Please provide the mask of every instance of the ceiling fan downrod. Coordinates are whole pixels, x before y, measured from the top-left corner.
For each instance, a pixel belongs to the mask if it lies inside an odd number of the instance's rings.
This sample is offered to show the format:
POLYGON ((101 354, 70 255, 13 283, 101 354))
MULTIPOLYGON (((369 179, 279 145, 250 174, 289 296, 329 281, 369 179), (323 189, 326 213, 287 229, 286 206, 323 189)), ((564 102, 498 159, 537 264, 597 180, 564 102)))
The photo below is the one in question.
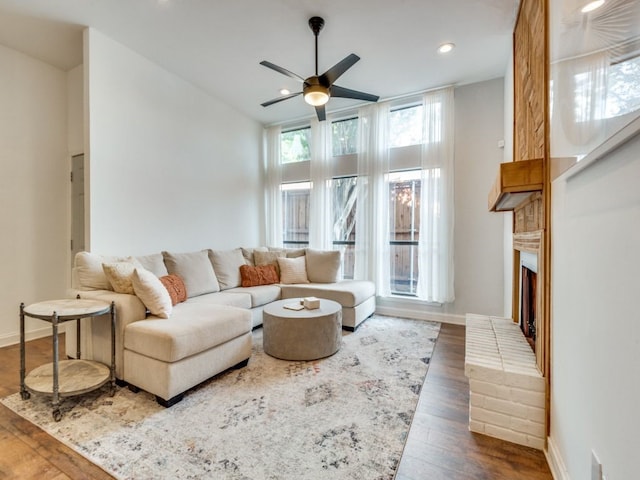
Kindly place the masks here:
POLYGON ((309 25, 315 37, 315 75, 318 76, 318 36, 324 25, 324 19, 317 16, 315 16, 309 19, 309 25))

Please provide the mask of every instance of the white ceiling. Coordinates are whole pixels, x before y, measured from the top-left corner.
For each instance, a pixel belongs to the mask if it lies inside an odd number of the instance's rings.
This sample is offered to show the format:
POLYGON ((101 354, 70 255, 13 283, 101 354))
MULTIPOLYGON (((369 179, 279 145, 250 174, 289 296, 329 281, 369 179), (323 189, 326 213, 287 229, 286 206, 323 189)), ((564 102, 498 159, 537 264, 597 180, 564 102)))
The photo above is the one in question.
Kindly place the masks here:
MULTIPOLYGON (((266 124, 312 116, 315 112, 298 97, 264 108, 259 104, 278 96, 281 87, 300 92, 300 83, 258 64, 267 60, 305 77, 314 74, 314 38, 307 19, 318 14, 327 22, 319 37, 319 68, 320 74, 352 52, 362 58, 338 80, 340 86, 378 95, 384 99, 451 84, 460 85, 504 76, 509 55, 510 43, 519 0, 138 0, 0 0, 0 43, 67 70, 82 63, 82 28, 90 26, 173 72, 260 122, 266 124), (436 53, 437 46, 446 42, 454 42, 457 48, 447 56, 436 53)), ((326 111, 340 110, 358 103, 350 99, 332 98, 326 111)))

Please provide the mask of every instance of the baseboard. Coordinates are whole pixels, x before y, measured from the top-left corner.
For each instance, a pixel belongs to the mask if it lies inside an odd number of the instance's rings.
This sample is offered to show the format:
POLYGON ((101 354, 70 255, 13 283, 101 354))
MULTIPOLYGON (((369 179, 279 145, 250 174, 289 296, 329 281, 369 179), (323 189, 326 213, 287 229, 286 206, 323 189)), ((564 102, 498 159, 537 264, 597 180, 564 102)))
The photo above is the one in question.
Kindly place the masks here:
POLYGON ((554 480, 571 480, 563 461, 552 437, 548 437, 547 442, 547 448, 544 452, 554 480))
MULTIPOLYGON (((32 340, 45 337, 52 335, 52 326, 46 326, 41 328, 36 329, 25 332, 25 337, 26 341, 32 340)), ((8 346, 15 345, 20 343, 20 336, 19 332, 15 333, 7 334, 0 336, 0 348, 8 346)), ((65 329, 65 325, 59 325, 58 329, 59 333, 64 333, 65 329)))
POLYGON ((459 325, 465 325, 466 321, 465 316, 461 315, 438 313, 425 311, 424 309, 416 309, 404 307, 398 307, 386 305, 377 305, 375 312, 381 315, 395 316, 399 317, 433 321, 443 323, 459 325))

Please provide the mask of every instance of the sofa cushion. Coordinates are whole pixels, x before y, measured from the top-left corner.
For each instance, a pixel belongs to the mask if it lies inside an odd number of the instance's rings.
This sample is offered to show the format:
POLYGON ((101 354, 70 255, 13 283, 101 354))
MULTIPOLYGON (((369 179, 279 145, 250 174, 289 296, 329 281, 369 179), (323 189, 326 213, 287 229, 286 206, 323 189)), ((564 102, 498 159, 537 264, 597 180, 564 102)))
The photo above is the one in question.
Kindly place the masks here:
POLYGON ((76 276, 79 283, 77 286, 79 290, 112 290, 112 287, 103 270, 102 263, 109 263, 126 261, 130 257, 105 256, 83 251, 77 253, 74 259, 74 263, 76 276))
POLYGON ((241 283, 240 267, 246 263, 240 248, 224 251, 216 250, 209 250, 208 254, 221 290, 238 287, 241 283))
POLYGON ((263 286, 245 287, 241 287, 226 291, 233 294, 242 294, 249 295, 251 300, 250 308, 253 308, 268 304, 281 298, 281 289, 279 285, 261 285, 263 286))
POLYGON ((241 284, 242 287, 247 287, 273 284, 278 283, 279 279, 275 265, 270 264, 266 265, 255 266, 245 265, 240 266, 241 284))
POLYGON ((256 266, 265 265, 271 264, 275 266, 279 277, 280 275, 280 271, 277 259, 281 257, 285 257, 285 252, 272 252, 254 251, 254 258, 256 266))
POLYGON ((340 282, 329 284, 319 284, 281 285, 282 293, 282 298, 295 298, 313 296, 326 299, 333 300, 348 308, 354 307, 371 297, 375 295, 375 286, 373 282, 356 280, 345 280, 340 282))
POLYGON ((306 259, 304 255, 300 257, 292 258, 287 258, 281 257, 277 259, 280 269, 280 281, 282 284, 286 284, 309 283, 306 270, 306 259))
POLYGON ((294 249, 274 247, 268 247, 268 251, 275 252, 283 253, 288 258, 296 258, 302 256, 304 256, 306 252, 305 248, 298 249, 294 249))
POLYGON ((132 282, 132 275, 135 268, 143 268, 141 264, 134 258, 130 257, 128 261, 121 262, 103 263, 102 266, 104 273, 112 288, 115 292, 133 295, 134 293, 132 282))
POLYGON ((132 275, 132 283, 135 294, 143 303, 150 312, 154 315, 161 318, 169 318, 172 312, 172 303, 169 293, 159 279, 152 273, 142 268, 136 268, 132 275))
POLYGON ((187 294, 186 287, 182 279, 179 275, 171 274, 160 277, 159 279, 168 292, 173 306, 179 303, 186 301, 188 297, 187 294))
POLYGON ((240 288, 238 289, 233 289, 215 293, 207 294, 189 299, 189 303, 209 304, 218 305, 225 305, 248 309, 252 308, 252 302, 250 294, 247 291, 242 294, 238 293, 229 293, 238 290, 242 291, 245 289, 240 288))
POLYGON ((149 254, 151 255, 137 256, 135 257, 145 269, 150 271, 159 277, 165 276, 169 274, 165 265, 163 257, 161 253, 149 254))
POLYGON ((185 253, 176 253, 162 252, 165 264, 169 273, 181 276, 184 281, 189 298, 208 293, 217 292, 220 288, 211 263, 209 259, 207 250, 185 253))
POLYGON ((267 247, 246 248, 242 247, 241 249, 246 262, 248 265, 255 266, 254 253, 255 251, 266 252, 268 251, 267 247))
POLYGON ((341 253, 339 250, 330 250, 324 251, 307 249, 306 254, 306 263, 307 275, 310 282, 315 283, 334 283, 340 281, 341 253))
POLYGON ((180 304, 175 307, 172 317, 168 320, 150 318, 131 323, 126 327, 124 337, 124 345, 125 349, 165 362, 174 362, 210 349, 251 331, 251 313, 247 310, 221 305, 202 304, 189 301, 180 304))

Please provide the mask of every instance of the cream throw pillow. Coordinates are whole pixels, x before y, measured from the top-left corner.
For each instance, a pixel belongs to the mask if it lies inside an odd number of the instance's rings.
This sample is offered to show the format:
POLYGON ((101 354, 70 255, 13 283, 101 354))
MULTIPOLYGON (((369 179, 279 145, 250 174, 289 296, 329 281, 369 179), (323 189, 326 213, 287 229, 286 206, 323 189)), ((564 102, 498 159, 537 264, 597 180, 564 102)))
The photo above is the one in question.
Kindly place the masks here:
POLYGON ((172 304, 170 296, 167 290, 158 278, 151 272, 142 268, 135 268, 132 275, 132 283, 135 294, 144 304, 151 314, 161 318, 169 318, 172 311, 172 304))
POLYGON ((141 264, 135 258, 129 257, 126 262, 103 263, 102 266, 104 272, 113 290, 118 293, 134 295, 134 291, 132 283, 132 275, 135 268, 143 268, 141 264))
POLYGON ((290 284, 309 283, 306 270, 306 259, 304 255, 300 257, 294 258, 277 257, 277 261, 280 269, 280 283, 285 284, 290 284))

